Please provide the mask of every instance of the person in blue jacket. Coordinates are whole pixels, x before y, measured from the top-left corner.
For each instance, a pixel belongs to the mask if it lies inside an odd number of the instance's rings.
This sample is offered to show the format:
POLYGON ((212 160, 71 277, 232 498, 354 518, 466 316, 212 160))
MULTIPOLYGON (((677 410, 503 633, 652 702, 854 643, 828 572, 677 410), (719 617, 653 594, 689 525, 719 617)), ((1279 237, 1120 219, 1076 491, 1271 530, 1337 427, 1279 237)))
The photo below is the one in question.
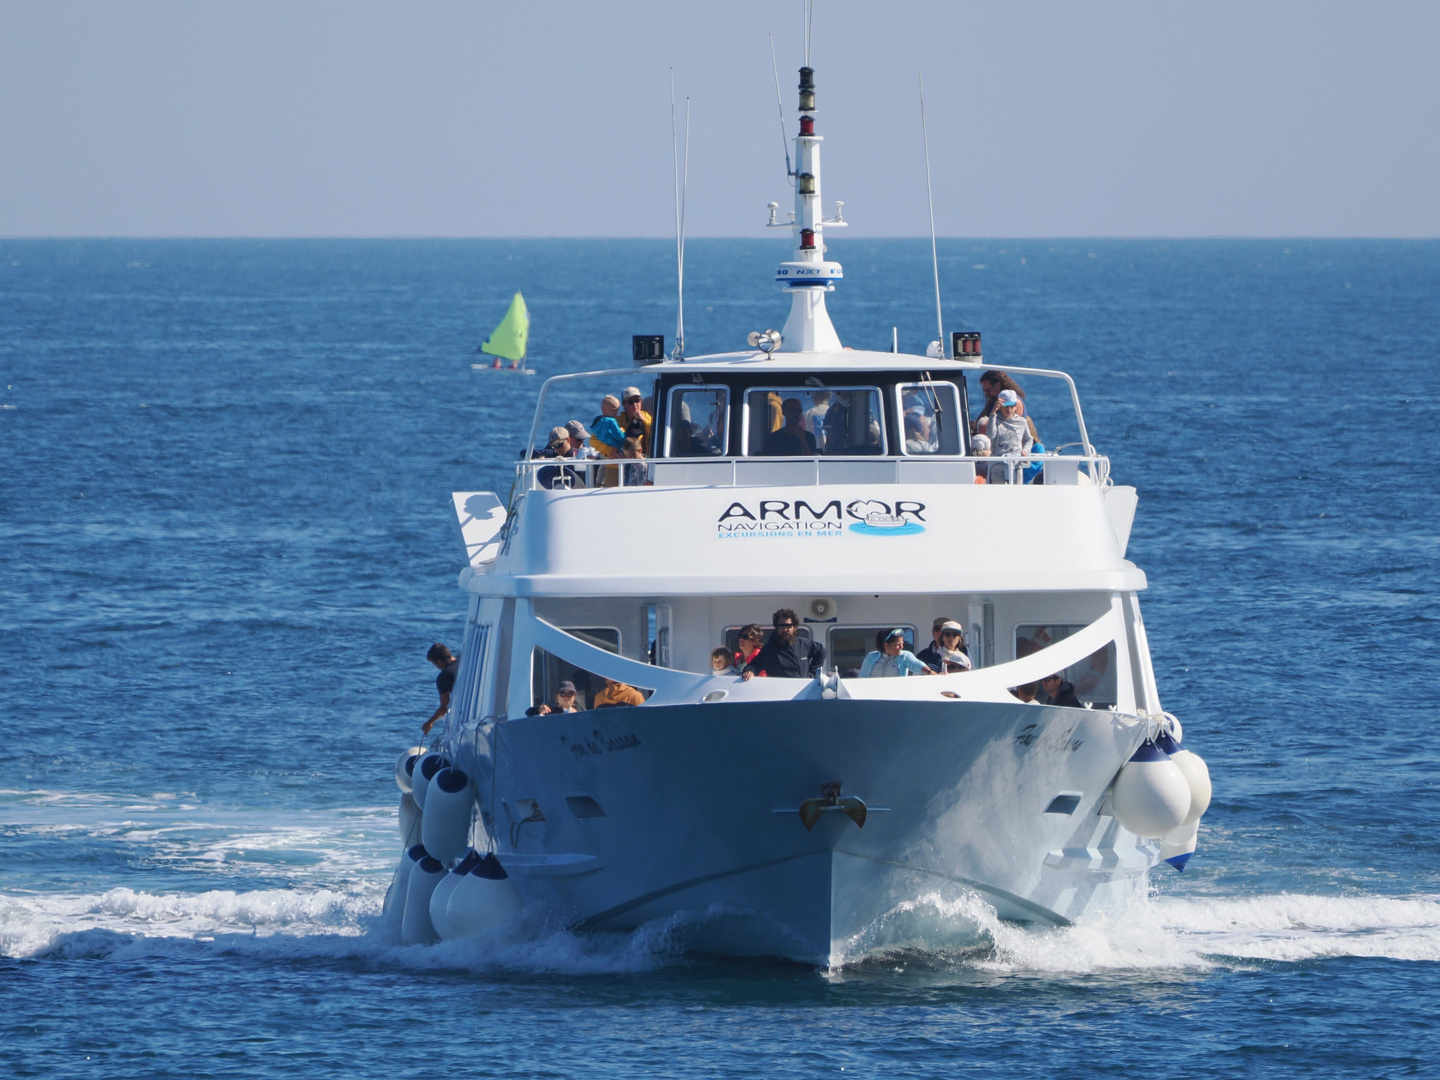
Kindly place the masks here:
POLYGON ((911 675, 931 675, 935 674, 926 664, 904 647, 904 630, 896 628, 881 636, 877 635, 877 649, 867 654, 860 670, 860 677, 903 677, 911 675))

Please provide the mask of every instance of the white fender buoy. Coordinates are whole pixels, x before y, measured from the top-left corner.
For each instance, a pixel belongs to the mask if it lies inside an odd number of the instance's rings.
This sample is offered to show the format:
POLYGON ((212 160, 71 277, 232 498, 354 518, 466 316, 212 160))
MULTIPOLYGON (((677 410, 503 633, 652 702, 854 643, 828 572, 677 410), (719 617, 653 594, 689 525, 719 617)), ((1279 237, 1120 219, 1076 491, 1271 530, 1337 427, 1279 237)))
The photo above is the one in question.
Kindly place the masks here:
POLYGON ((411 851, 420 851, 421 857, 414 861, 407 884, 406 901, 401 926, 401 940, 404 945, 431 944, 438 940, 429 912, 429 903, 434 890, 446 874, 443 865, 424 851, 422 845, 411 851))
POLYGON ((453 889, 447 908, 449 927, 457 937, 467 937, 481 934, 499 927, 520 912, 523 903, 518 891, 494 854, 486 854, 453 889))
POLYGON ((402 852, 408 851, 410 847, 422 842, 421 828, 423 816, 410 793, 401 796, 397 813, 402 852))
POLYGON ((1200 756, 1183 748, 1178 737, 1168 733, 1162 733, 1156 740, 1156 745, 1167 754, 1184 775, 1191 792, 1191 805, 1184 824, 1196 823, 1208 808, 1212 797, 1212 785, 1207 766, 1200 756))
POLYGON ((416 759, 411 773, 412 789, 411 794, 420 810, 425 809, 429 783, 438 772, 450 765, 449 760, 441 754, 430 752, 416 759))
POLYGON ((406 749, 397 759, 395 767, 395 777, 397 785, 402 793, 410 794, 412 786, 410 770, 413 766, 413 759, 425 753, 425 749, 422 745, 406 749))
POLYGON ((392 937, 400 935, 408 890, 408 882, 415 860, 424 855, 423 848, 417 844, 402 853, 397 869, 382 906, 382 922, 392 937))
POLYGON ((447 865, 469 850, 473 800, 469 775, 455 766, 451 766, 436 773, 426 788, 426 807, 421 828, 421 839, 428 852, 447 865))
POLYGON ((1122 827, 1142 838, 1156 838, 1165 836, 1184 821, 1190 809, 1191 794, 1189 785, 1180 769, 1152 742, 1147 739, 1121 769, 1113 785, 1111 796, 1111 808, 1116 819, 1122 827))
POLYGON ((1160 854, 1161 860, 1171 865, 1178 871, 1182 872, 1195 851, 1197 845, 1198 827, 1198 820, 1183 823, 1162 839, 1160 854))
POLYGON ((431 922, 442 941, 452 940, 458 936, 449 922, 447 908, 450 897, 456 887, 482 857, 479 853, 471 849, 465 856, 443 879, 435 888, 430 900, 430 910, 431 922))

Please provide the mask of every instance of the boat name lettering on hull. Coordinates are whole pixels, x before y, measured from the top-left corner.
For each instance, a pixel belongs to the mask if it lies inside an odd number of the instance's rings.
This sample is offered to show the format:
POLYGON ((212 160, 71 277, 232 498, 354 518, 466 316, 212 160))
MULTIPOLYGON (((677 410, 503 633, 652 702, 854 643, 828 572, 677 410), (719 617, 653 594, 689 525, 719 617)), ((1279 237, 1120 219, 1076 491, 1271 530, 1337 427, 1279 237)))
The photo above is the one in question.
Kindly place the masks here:
POLYGON ((608 735, 596 729, 587 737, 574 739, 561 734, 560 739, 563 746, 575 755, 577 759, 622 751, 638 747, 642 744, 637 735, 628 733, 608 735))
POLYGON ((835 537, 845 533, 847 517, 851 522, 850 531, 873 534, 910 535, 923 532, 925 504, 914 500, 899 500, 892 504, 881 500, 857 499, 842 505, 841 501, 763 499, 757 503, 731 502, 717 518, 717 537, 721 539, 817 537, 835 537))

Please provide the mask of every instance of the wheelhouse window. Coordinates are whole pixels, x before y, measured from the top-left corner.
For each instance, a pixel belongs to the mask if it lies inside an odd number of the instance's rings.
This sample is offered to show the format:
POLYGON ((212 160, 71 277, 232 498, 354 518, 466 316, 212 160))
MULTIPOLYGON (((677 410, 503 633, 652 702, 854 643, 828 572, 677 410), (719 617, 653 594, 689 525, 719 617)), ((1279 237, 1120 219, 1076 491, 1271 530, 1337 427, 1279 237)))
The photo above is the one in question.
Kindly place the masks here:
POLYGON ((753 388, 746 393, 746 456, 839 456, 880 455, 884 453, 885 437, 879 389, 872 387, 812 388, 808 387, 753 388))
POLYGON ((729 389, 722 386, 685 386, 672 389, 668 413, 670 420, 667 434, 666 457, 700 457, 723 456, 727 448, 729 389))
POLYGON ((896 389, 899 399, 899 413, 903 427, 902 453, 913 456, 957 455, 962 452, 961 427, 965 419, 960 408, 957 390, 953 382, 922 382, 899 384, 896 389))

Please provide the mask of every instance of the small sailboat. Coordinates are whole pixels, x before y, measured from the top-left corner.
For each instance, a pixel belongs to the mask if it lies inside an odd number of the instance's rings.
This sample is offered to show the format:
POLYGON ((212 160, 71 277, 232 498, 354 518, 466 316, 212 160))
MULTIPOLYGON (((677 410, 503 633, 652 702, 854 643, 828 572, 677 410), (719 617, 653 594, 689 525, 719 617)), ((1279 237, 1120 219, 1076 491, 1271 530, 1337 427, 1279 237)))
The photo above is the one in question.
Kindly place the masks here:
POLYGON ((517 290, 506 314, 487 340, 476 349, 478 353, 489 354, 495 358, 492 365, 472 364, 472 368, 515 371, 528 374, 534 371, 526 367, 525 361, 530 320, 527 307, 522 294, 517 290), (502 364, 502 360, 510 360, 508 368, 502 364))

